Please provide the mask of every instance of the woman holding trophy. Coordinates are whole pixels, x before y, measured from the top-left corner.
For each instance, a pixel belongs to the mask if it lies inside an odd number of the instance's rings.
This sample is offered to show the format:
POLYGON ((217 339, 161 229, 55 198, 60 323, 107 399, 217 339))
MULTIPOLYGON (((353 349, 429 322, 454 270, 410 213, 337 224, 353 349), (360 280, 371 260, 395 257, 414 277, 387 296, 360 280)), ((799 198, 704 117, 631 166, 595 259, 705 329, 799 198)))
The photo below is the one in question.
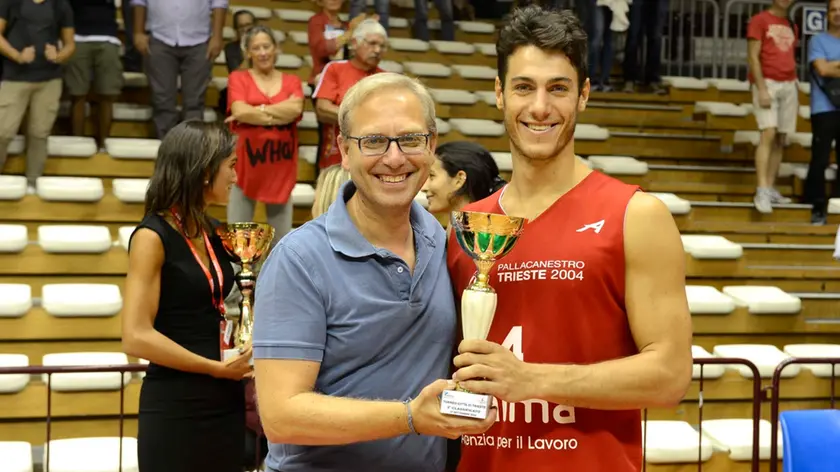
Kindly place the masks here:
POLYGON ((226 204, 231 186, 236 182, 235 137, 223 126, 187 120, 174 127, 162 141, 146 197, 145 216, 130 238, 125 304, 122 314, 124 352, 150 361, 140 394, 138 437, 139 471, 144 472, 240 472, 244 452, 245 414, 243 378, 250 376, 250 347, 222 363, 222 350, 228 349, 224 300, 235 282, 231 260, 214 228, 218 224, 205 213, 210 204, 226 204))

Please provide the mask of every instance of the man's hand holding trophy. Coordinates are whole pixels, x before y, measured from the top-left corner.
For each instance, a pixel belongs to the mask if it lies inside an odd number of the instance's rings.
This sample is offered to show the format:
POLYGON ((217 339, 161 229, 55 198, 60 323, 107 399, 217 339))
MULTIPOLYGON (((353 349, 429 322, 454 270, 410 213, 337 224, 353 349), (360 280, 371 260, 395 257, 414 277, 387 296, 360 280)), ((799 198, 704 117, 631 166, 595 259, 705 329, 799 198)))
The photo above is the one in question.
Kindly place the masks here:
MULTIPOLYGON (((473 260, 477 267, 477 275, 471 283, 463 292, 461 300, 461 321, 464 341, 463 347, 473 341, 485 341, 490 331, 497 304, 497 294, 489 283, 489 274, 495 263, 509 253, 516 243, 522 232, 525 220, 521 218, 480 212, 456 211, 451 214, 452 227, 459 245, 473 260)), ((455 389, 443 391, 441 399, 441 412, 445 414, 480 419, 486 419, 492 406, 492 396, 487 394, 475 394, 459 385, 455 389)), ((456 366, 465 365, 463 357, 475 354, 463 354, 455 358, 456 366)), ((497 347, 486 343, 479 343, 490 350, 497 347)), ((481 381, 472 380, 479 385, 481 381)), ((508 352, 509 357, 513 357, 512 353, 508 352)))

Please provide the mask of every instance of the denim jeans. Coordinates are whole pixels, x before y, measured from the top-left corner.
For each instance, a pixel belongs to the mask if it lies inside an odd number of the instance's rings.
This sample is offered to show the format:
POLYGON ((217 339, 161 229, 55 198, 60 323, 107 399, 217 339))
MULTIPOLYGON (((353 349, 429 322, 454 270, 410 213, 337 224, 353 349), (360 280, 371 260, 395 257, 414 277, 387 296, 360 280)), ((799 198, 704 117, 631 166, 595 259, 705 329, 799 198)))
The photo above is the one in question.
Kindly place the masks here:
POLYGON ((623 66, 624 81, 635 82, 649 84, 661 82, 661 73, 662 39, 665 21, 668 13, 669 0, 634 0, 630 7, 629 16, 629 26, 625 48, 625 58, 623 66), (644 64, 644 75, 640 78, 638 59, 642 43, 642 35, 645 39, 647 49, 644 64))
MULTIPOLYGON (((452 0, 433 0, 438 11, 441 22, 441 35, 440 39, 446 41, 455 41, 455 35, 454 17, 452 0)), ((430 34, 428 26, 428 0, 415 0, 414 37, 421 40, 426 41, 430 41, 430 34)))
MULTIPOLYGON (((613 13, 607 6, 593 6, 587 26, 587 33, 589 37, 588 54, 589 73, 592 85, 608 85, 614 57, 612 34, 610 29, 613 13)), ((588 0, 594 4, 594 0, 588 0)))
MULTIPOLYGON (((379 18, 380 24, 388 31, 389 9, 389 0, 374 0, 374 9, 379 18)), ((366 11, 366 0, 350 0, 349 18, 351 19, 366 11)))

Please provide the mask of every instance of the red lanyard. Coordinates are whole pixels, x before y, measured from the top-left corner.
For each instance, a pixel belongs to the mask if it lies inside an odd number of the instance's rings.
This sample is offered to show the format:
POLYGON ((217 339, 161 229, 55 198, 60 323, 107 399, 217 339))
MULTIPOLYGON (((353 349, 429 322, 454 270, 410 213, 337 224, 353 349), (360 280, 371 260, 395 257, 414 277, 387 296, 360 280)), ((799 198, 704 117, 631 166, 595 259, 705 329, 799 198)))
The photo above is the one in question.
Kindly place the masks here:
MULTIPOLYGON (((219 278, 219 299, 214 304, 223 318, 226 312, 224 301, 223 288, 223 274, 206 231, 202 228, 202 233, 209 259, 213 265, 215 271, 219 278)), ((199 256, 195 247, 191 240, 187 236, 182 223, 180 215, 173 210, 170 210, 176 223, 192 253, 194 257, 204 272, 210 287, 211 299, 214 295, 216 281, 199 256)))

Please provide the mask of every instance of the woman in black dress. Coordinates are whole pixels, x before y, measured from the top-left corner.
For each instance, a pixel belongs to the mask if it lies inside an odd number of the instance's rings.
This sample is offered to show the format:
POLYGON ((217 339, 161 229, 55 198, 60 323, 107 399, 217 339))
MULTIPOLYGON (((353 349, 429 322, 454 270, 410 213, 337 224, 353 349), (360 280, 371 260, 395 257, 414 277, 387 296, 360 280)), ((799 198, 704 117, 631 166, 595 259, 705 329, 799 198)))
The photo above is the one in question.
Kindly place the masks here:
POLYGON ((138 437, 139 468, 141 472, 241 472, 245 431, 244 378, 251 375, 250 349, 226 362, 221 362, 221 330, 223 326, 224 300, 233 285, 233 271, 230 260, 214 230, 215 223, 205 212, 208 205, 226 203, 229 190, 235 182, 235 138, 224 126, 188 120, 173 128, 162 141, 146 197, 146 215, 131 237, 123 322, 123 348, 126 353, 150 361, 140 394, 138 437))

